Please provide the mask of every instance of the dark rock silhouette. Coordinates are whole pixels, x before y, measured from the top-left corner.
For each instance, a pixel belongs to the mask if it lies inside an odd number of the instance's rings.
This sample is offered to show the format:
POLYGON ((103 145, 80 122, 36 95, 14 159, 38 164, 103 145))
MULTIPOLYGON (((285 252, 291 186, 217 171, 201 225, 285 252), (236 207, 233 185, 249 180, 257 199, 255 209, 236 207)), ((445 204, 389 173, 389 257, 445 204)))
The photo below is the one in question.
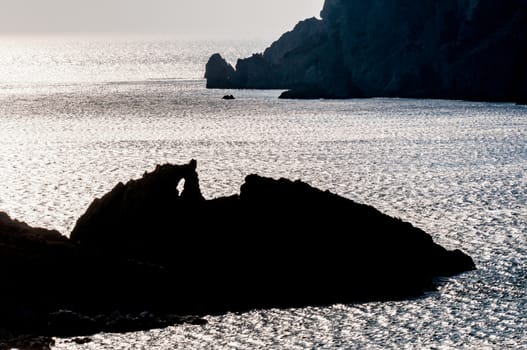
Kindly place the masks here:
POLYGON ((523 85, 521 87, 520 91, 516 100, 516 103, 520 105, 527 105, 527 75, 526 77, 523 81, 523 85))
POLYGON ((179 323, 205 323, 198 317, 186 317, 181 315, 199 315, 273 307, 295 307, 412 297, 434 288, 434 277, 449 276, 476 268, 471 258, 458 250, 449 251, 434 243, 429 235, 408 223, 386 216, 373 208, 312 187, 300 181, 278 180, 252 175, 247 176, 239 195, 206 200, 201 194, 195 160, 185 165, 163 165, 139 179, 119 184, 100 199, 96 199, 79 219, 68 240, 55 231, 33 228, 11 219, 4 214, 0 215, 0 268, 6 288, 0 289, 0 331, 0 339, 25 334, 63 336, 81 336, 103 331, 120 332, 162 327, 179 323), (182 180, 185 186, 180 194, 177 186, 182 180))
POLYGON ((209 60, 206 66, 206 71, 207 87, 213 87, 222 86, 226 88, 233 86, 232 80, 235 74, 234 69, 218 54, 214 54, 209 60))
POLYGON ((3 341, 3 337, 0 337, 0 350, 10 350, 14 349, 25 350, 51 350, 51 346, 55 346, 55 342, 52 337, 40 336, 19 336, 3 341))
POLYGON ((117 256, 174 269, 175 282, 182 285, 177 294, 185 302, 180 305, 180 313, 206 313, 262 307, 285 307, 403 297, 417 295, 432 285, 432 277, 447 276, 475 268, 472 259, 459 251, 450 252, 434 243, 429 235, 407 223, 384 215, 375 209, 311 187, 299 181, 275 180, 252 175, 247 177, 239 195, 209 200, 203 199, 199 190, 195 161, 183 166, 165 165, 137 180, 118 186, 100 200, 96 200, 79 220, 70 238, 81 246, 104 255, 117 256), (184 192, 179 196, 175 186, 184 179, 184 192))
POLYGON ((527 2, 520 0, 501 1, 495 0, 451 0, 441 1, 427 0, 416 2, 385 0, 371 1, 349 0, 326 0, 319 20, 313 18, 301 22, 290 32, 285 34, 262 54, 238 60, 235 70, 216 53, 206 66, 207 87, 212 88, 239 88, 292 89, 282 98, 342 98, 387 97, 430 98, 520 102, 526 100, 527 60, 527 2))
POLYGON ((87 344, 92 342, 93 340, 91 338, 87 337, 83 337, 79 338, 75 338, 71 340, 71 342, 80 345, 87 344))
POLYGON ((10 218, 4 213, 0 213, 0 274, 2 278, 2 287, 0 291, 0 347, 31 348, 28 344, 43 344, 48 338, 20 336, 26 334, 45 336, 68 336, 87 335, 99 332, 124 332, 163 327, 179 323, 196 323, 202 322, 199 318, 174 316, 170 312, 174 289, 171 282, 174 275, 161 268, 123 259, 101 256, 80 247, 56 231, 34 228, 10 218))
POLYGON ((221 99, 228 100, 233 100, 236 98, 232 95, 226 95, 221 99))

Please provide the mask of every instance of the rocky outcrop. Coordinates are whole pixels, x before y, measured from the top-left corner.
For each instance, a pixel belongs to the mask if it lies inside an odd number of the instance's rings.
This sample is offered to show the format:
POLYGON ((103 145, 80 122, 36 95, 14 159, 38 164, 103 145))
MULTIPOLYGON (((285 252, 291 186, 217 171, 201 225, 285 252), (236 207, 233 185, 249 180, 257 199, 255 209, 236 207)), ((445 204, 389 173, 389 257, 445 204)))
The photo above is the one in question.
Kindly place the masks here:
POLYGON ((120 332, 162 327, 178 323, 204 324, 200 317, 185 317, 181 315, 199 315, 273 307, 289 307, 411 297, 433 288, 435 277, 452 275, 476 268, 471 258, 458 250, 449 251, 434 243, 428 234, 410 224, 383 214, 373 208, 312 187, 300 181, 280 180, 248 175, 238 195, 207 200, 201 194, 195 160, 183 165, 163 165, 139 179, 119 184, 102 198, 94 200, 84 215, 80 217, 69 240, 55 231, 33 228, 0 213, 0 268, 4 287, 0 291, 0 339, 25 334, 49 336, 81 336, 103 331, 120 332))
MULTIPOLYGON (((198 232, 194 227, 206 217, 199 211, 205 201, 200 191, 198 176, 196 172, 196 161, 183 165, 168 165, 158 166, 153 173, 145 173, 142 179, 129 181, 126 185, 121 183, 100 199, 96 199, 79 219, 70 236, 71 240, 90 251, 104 254, 108 256, 120 256, 138 261, 152 263, 159 266, 165 266, 187 250, 183 244, 176 244, 178 240, 193 236, 198 232), (184 180, 184 189, 180 194, 177 185, 184 180)), ((198 255, 188 257, 193 259, 198 255)))
POLYGON ((229 88, 234 87, 235 83, 233 81, 235 74, 234 68, 227 63, 219 54, 214 54, 216 55, 211 56, 206 66, 206 72, 205 77, 207 80, 207 88, 218 87, 229 88))
POLYGON ((71 238, 82 247, 107 255, 163 266, 174 271, 174 282, 179 286, 174 298, 181 301, 179 313, 211 313, 262 307, 285 307, 404 297, 418 294, 431 286, 433 277, 447 276, 475 268, 472 259, 459 251, 448 251, 433 242, 429 235, 407 223, 382 214, 375 209, 311 187, 301 181, 277 180, 251 175, 247 177, 239 195, 207 200, 200 195, 195 161, 187 165, 177 166, 165 165, 140 179, 118 186, 104 197, 94 202, 73 230, 71 238), (180 195, 175 188, 182 179, 186 184, 180 195))
POLYGON ((0 350, 11 350, 15 349, 26 350, 51 350, 51 347, 55 345, 55 341, 52 337, 38 336, 22 336, 11 338, 6 340, 0 336, 0 350))
MULTIPOLYGON (((229 88, 259 88, 290 89, 294 91, 282 97, 314 97, 337 98, 360 97, 401 97, 458 99, 492 101, 525 101, 527 94, 525 87, 527 72, 524 63, 527 59, 527 3, 522 0, 502 2, 495 0, 448 0, 439 2, 432 0, 416 2, 384 0, 369 1, 349 0, 326 0, 320 20, 310 19, 302 22, 283 36, 262 54, 238 61, 235 69, 229 65, 229 88)), ((218 54, 207 65, 207 79, 214 67, 228 65, 218 54)), ((208 80, 208 88, 225 88, 220 75, 213 80, 208 80)))
POLYGON ((0 291, 0 347, 31 348, 46 348, 42 341, 48 339, 33 336, 69 336, 85 335, 101 332, 125 332, 164 327, 178 323, 203 322, 198 318, 182 318, 171 313, 173 296, 176 290, 172 286, 172 274, 159 267, 151 266, 138 262, 104 256, 82 248, 57 232, 39 228, 33 228, 26 224, 12 219, 4 213, 0 213, 0 274, 2 278, 2 287, 0 291))

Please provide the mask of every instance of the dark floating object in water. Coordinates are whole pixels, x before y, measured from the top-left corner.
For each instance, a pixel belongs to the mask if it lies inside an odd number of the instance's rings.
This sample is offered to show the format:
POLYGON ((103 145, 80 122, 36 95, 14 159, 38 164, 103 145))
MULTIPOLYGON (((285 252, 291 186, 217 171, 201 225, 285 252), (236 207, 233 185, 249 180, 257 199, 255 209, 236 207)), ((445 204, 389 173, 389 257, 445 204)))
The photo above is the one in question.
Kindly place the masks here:
POLYGON ((221 99, 228 100, 233 100, 236 98, 232 95, 226 95, 221 99))
POLYGON ((476 268, 471 258, 458 250, 449 251, 434 243, 429 235, 410 224, 383 214, 376 209, 312 187, 300 181, 278 180, 252 175, 247 176, 239 195, 206 200, 201 194, 196 169, 197 164, 194 160, 185 165, 163 165, 139 179, 119 184, 102 198, 96 199, 79 219, 69 239, 62 237, 58 232, 32 228, 0 215, 0 268, 6 288, 2 288, 0 326, 15 334, 80 336, 102 331, 130 331, 183 323, 201 324, 207 322, 197 317, 171 316, 176 315, 200 315, 261 308, 302 306, 414 297, 434 288, 434 277, 453 275, 476 268), (183 192, 179 193, 177 184, 185 180, 183 192))
POLYGON ((79 338, 75 338, 70 341, 72 343, 79 344, 77 345, 82 345, 90 343, 93 341, 91 338, 87 337, 81 337, 79 338))

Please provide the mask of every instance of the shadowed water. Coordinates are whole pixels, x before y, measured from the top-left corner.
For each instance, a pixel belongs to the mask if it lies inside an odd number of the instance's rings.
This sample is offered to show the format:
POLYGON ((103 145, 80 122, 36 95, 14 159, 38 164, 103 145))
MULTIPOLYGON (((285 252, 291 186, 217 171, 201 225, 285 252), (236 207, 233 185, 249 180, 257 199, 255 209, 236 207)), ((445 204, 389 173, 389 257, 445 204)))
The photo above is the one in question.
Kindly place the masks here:
MULTIPOLYGON (((376 207, 385 212, 411 222, 429 232, 437 242, 451 249, 461 248, 473 257, 479 270, 449 280, 438 292, 417 300, 288 310, 271 310, 211 317, 207 326, 186 326, 122 335, 97 334, 91 344, 74 346, 59 340, 57 349, 131 349, 214 348, 237 349, 372 348, 425 348, 442 349, 475 348, 527 348, 527 202, 527 108, 513 105, 450 101, 382 99, 331 101, 278 101, 279 91, 233 91, 204 89, 200 66, 215 49, 208 43, 195 43, 190 48, 178 41, 152 42, 73 44, 62 50, 44 43, 13 51, 4 40, 0 46, 0 77, 0 209, 24 221, 68 233, 92 200, 110 190, 117 182, 135 178, 161 162, 185 163, 192 158, 197 158, 202 190, 207 198, 236 193, 246 174, 255 172, 265 176, 299 178, 315 186, 376 207), (52 74, 62 66, 69 67, 69 74, 52 74), (6 68, 14 51, 27 62, 16 59, 6 68), (221 100, 226 93, 235 95, 235 101, 221 100), (189 49, 188 57, 176 53, 189 49), (39 57, 32 61, 27 50, 39 57)), ((246 56, 256 45, 243 44, 233 56, 246 56)))

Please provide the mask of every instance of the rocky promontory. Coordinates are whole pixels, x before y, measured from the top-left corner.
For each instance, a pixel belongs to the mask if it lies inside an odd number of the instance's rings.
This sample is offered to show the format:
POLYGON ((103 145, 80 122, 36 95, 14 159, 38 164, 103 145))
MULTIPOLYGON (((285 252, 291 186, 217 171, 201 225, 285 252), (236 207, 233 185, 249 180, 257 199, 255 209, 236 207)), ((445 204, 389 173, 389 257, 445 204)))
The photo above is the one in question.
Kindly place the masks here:
POLYGON ((81 336, 103 331, 129 331, 159 327, 182 322, 203 323, 202 319, 184 315, 203 315, 260 308, 306 306, 413 297, 434 289, 435 277, 450 276, 476 268, 471 258, 458 250, 450 251, 434 243, 430 235, 406 222, 383 214, 374 208, 313 187, 303 182, 248 175, 239 194, 207 200, 201 195, 195 161, 182 165, 163 165, 139 179, 117 184, 113 190, 93 202, 77 223, 69 238, 61 236, 58 232, 35 228, 11 219, 5 214, 0 214, 0 265, 4 286, 0 292, 0 339, 25 334, 48 336, 81 336))
POLYGON ((0 350, 6 348, 41 349, 48 340, 47 336, 71 336, 86 335, 102 332, 126 332, 165 327, 179 323, 201 323, 205 321, 195 317, 182 317, 171 312, 174 289, 172 285, 172 274, 159 266, 148 265, 142 262, 122 259, 118 257, 103 256, 82 247, 56 231, 32 227, 22 222, 10 218, 7 214, 0 212, 0 274, 2 278, 2 287, 0 291, 0 350), (24 335, 35 335, 43 337, 28 337, 24 335))
POLYGON ((433 98, 491 101, 525 102, 527 98, 527 24, 527 2, 520 0, 501 1, 495 0, 427 0, 416 2, 397 0, 362 1, 358 0, 326 0, 320 19, 313 18, 301 22, 290 32, 286 33, 263 53, 239 60, 234 68, 218 54, 213 55, 207 64, 205 77, 209 88, 274 89, 292 90, 281 96, 287 98, 347 98, 380 97, 433 98))

